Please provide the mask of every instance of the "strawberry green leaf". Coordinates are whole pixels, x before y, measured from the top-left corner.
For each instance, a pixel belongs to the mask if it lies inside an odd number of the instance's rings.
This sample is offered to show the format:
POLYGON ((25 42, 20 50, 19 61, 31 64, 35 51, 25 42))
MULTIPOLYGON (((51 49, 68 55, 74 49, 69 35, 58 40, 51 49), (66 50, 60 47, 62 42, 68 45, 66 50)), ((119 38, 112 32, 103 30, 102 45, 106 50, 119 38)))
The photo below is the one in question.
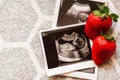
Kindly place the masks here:
POLYGON ((106 18, 108 16, 104 13, 102 13, 98 10, 96 10, 92 13, 95 13, 93 14, 99 17, 106 18))
POLYGON ((110 41, 115 41, 114 37, 111 37, 104 35, 104 38, 110 41))
POLYGON ((97 4, 97 5, 99 9, 100 10, 97 10, 93 11, 94 15, 95 15, 104 19, 108 17, 109 15, 113 20, 113 21, 117 22, 119 17, 118 15, 113 13, 114 14, 109 14, 109 9, 107 5, 106 7, 104 3, 104 5, 97 4))
POLYGON ((104 5, 97 4, 98 7, 100 11, 104 9, 103 8, 104 5))
POLYGON ((109 8, 106 6, 104 6, 102 11, 104 12, 102 13, 109 14, 109 8))
POLYGON ((110 16, 116 23, 118 20, 119 16, 118 15, 113 13, 114 14, 110 14, 110 16))
POLYGON ((109 8, 107 6, 98 4, 97 5, 99 9, 100 10, 96 10, 92 13, 95 13, 93 14, 104 19, 105 18, 107 18, 109 13, 109 8))
POLYGON ((98 7, 101 13, 104 13, 109 14, 109 9, 106 5, 105 7, 105 3, 104 5, 97 4, 98 7))
POLYGON ((108 16, 104 13, 103 12, 101 16, 103 19, 107 17, 108 16))
POLYGON ((93 10, 94 15, 95 15, 99 17, 103 16, 102 15, 102 14, 99 10, 95 10, 94 12, 93 10))
MULTIPOLYGON (((115 41, 114 37, 112 37, 109 35, 103 33, 103 31, 99 34, 102 36, 106 39, 110 41, 115 41)), ((109 31, 108 32, 109 34, 109 31)))

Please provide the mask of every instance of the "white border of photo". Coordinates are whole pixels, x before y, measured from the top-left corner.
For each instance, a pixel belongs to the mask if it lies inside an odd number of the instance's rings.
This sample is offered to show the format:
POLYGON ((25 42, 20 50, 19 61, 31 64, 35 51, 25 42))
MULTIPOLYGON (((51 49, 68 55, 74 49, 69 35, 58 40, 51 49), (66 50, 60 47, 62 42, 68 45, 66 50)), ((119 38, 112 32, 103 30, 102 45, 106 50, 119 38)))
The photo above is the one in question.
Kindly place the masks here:
POLYGON ((79 71, 75 71, 67 73, 61 74, 63 76, 71 77, 75 78, 86 79, 93 80, 97 80, 98 68, 96 65, 93 75, 92 73, 81 72, 79 71))

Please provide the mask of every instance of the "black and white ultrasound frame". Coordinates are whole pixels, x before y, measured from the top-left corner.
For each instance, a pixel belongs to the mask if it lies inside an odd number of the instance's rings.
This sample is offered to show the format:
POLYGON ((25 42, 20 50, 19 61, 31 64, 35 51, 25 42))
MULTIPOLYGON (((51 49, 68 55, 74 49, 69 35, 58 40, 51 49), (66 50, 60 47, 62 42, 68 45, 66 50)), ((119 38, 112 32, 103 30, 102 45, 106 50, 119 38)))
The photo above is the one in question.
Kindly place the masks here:
MULTIPOLYGON (((81 30, 83 34, 84 32, 83 27, 84 29, 85 24, 84 23, 82 24, 78 24, 72 25, 61 27, 57 27, 53 29, 46 30, 40 31, 40 35, 42 47, 44 56, 47 74, 49 76, 57 75, 60 74, 73 71, 75 70, 79 70, 93 67, 97 67, 96 66, 92 59, 91 58, 91 57, 86 59, 82 61, 80 61, 70 64, 63 66, 59 66, 59 62, 56 48, 55 41, 53 41, 53 42, 50 46, 50 44, 52 41, 53 36, 52 38, 47 37, 50 35, 54 36, 54 34, 58 32, 61 33, 59 32, 63 32, 73 29, 77 29, 75 30, 79 29, 83 29, 81 30), (50 67, 48 66, 52 65, 55 67, 50 67), (47 42, 45 41, 46 39, 47 41, 47 42), (49 59, 48 61, 48 56, 49 58, 49 59), (49 61, 50 60, 51 60, 51 62, 49 61)), ((87 40, 89 41, 88 44, 90 50, 92 48, 90 48, 91 46, 91 42, 90 44, 91 40, 90 42, 88 38, 87 40)))
MULTIPOLYGON (((62 26, 58 26, 59 15, 60 13, 60 8, 62 4, 60 4, 64 1, 62 0, 56 0, 56 2, 54 14, 52 26, 53 28, 56 27, 64 27, 62 26)), ((89 2, 86 3, 89 4, 89 5, 91 12, 96 9, 98 9, 96 3, 103 4, 107 5, 107 3, 108 5, 107 0, 85 0, 89 2)), ((71 23, 66 25, 66 23, 64 26, 70 25, 79 24, 84 23, 82 24, 86 23, 86 21, 84 22, 80 22, 82 23, 77 22, 79 23, 73 23, 75 24, 71 23)), ((73 0, 75 1, 79 1, 80 3, 80 0, 73 0)), ((63 21, 66 22, 66 21, 67 20, 63 21)), ((69 1, 71 0, 67 0, 69 1)), ((83 0, 81 0, 81 1, 82 1, 83 0)), ((66 6, 67 6, 67 5, 66 4, 66 6)), ((69 20, 69 19, 68 18, 68 20, 69 20)))

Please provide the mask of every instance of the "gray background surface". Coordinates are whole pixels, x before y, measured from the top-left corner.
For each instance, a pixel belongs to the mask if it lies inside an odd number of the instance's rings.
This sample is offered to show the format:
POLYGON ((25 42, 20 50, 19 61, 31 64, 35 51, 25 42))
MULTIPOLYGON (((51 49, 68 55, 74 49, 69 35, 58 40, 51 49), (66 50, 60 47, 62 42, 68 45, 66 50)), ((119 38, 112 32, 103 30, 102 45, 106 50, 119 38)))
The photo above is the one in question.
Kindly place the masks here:
MULTIPOLYGON (((52 22, 53 17, 55 8, 55 1, 57 0, 0 0, 0 80, 48 80, 81 80, 79 79, 78 79, 60 76, 48 77, 47 78, 46 73, 44 67, 44 61, 41 47, 39 35, 39 31, 44 29, 51 28, 52 22)), ((120 55, 120 35, 118 35, 117 38, 116 43, 117 41, 117 47, 116 54, 112 56, 112 58, 107 61, 103 66, 99 67, 98 78, 97 80, 120 80, 120 55)), ((120 0, 112 0, 119 14, 120 16, 120 0)))

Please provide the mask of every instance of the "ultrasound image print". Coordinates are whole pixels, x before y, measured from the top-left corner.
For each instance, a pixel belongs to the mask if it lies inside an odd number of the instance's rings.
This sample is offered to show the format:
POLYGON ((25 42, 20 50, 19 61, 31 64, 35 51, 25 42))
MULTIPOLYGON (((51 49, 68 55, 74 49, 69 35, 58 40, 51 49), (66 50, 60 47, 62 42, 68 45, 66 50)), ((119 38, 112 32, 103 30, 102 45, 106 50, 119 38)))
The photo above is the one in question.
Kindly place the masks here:
POLYGON ((77 25, 72 26, 74 25, 72 25, 68 27, 64 28, 55 28, 57 29, 43 31, 41 34, 42 34, 42 38, 44 47, 45 55, 47 63, 48 69, 53 68, 55 68, 61 66, 68 66, 68 65, 77 63, 87 61, 92 60, 91 57, 91 49, 90 45, 89 40, 85 34, 84 31, 84 26, 86 25, 82 24, 80 25, 75 26, 77 25))
POLYGON ((57 22, 56 26, 59 27, 63 27, 61 26, 76 24, 81 23, 85 23, 86 22, 89 15, 89 14, 95 10, 99 9, 97 5, 98 4, 102 4, 106 3, 103 1, 102 3, 102 0, 100 2, 96 0, 97 1, 93 0, 60 0, 60 4, 59 9, 57 15, 58 13, 57 22))
POLYGON ((57 49, 58 56, 60 61, 67 62, 72 62, 81 60, 85 58, 90 54, 87 41, 85 36, 83 34, 75 33, 77 32, 73 32, 71 33, 67 33, 69 34, 65 33, 55 40, 56 45, 57 49))
POLYGON ((58 27, 61 26, 74 24, 86 22, 88 16, 91 11, 89 4, 89 1, 87 0, 61 0, 60 10, 59 13, 57 25, 58 27))

